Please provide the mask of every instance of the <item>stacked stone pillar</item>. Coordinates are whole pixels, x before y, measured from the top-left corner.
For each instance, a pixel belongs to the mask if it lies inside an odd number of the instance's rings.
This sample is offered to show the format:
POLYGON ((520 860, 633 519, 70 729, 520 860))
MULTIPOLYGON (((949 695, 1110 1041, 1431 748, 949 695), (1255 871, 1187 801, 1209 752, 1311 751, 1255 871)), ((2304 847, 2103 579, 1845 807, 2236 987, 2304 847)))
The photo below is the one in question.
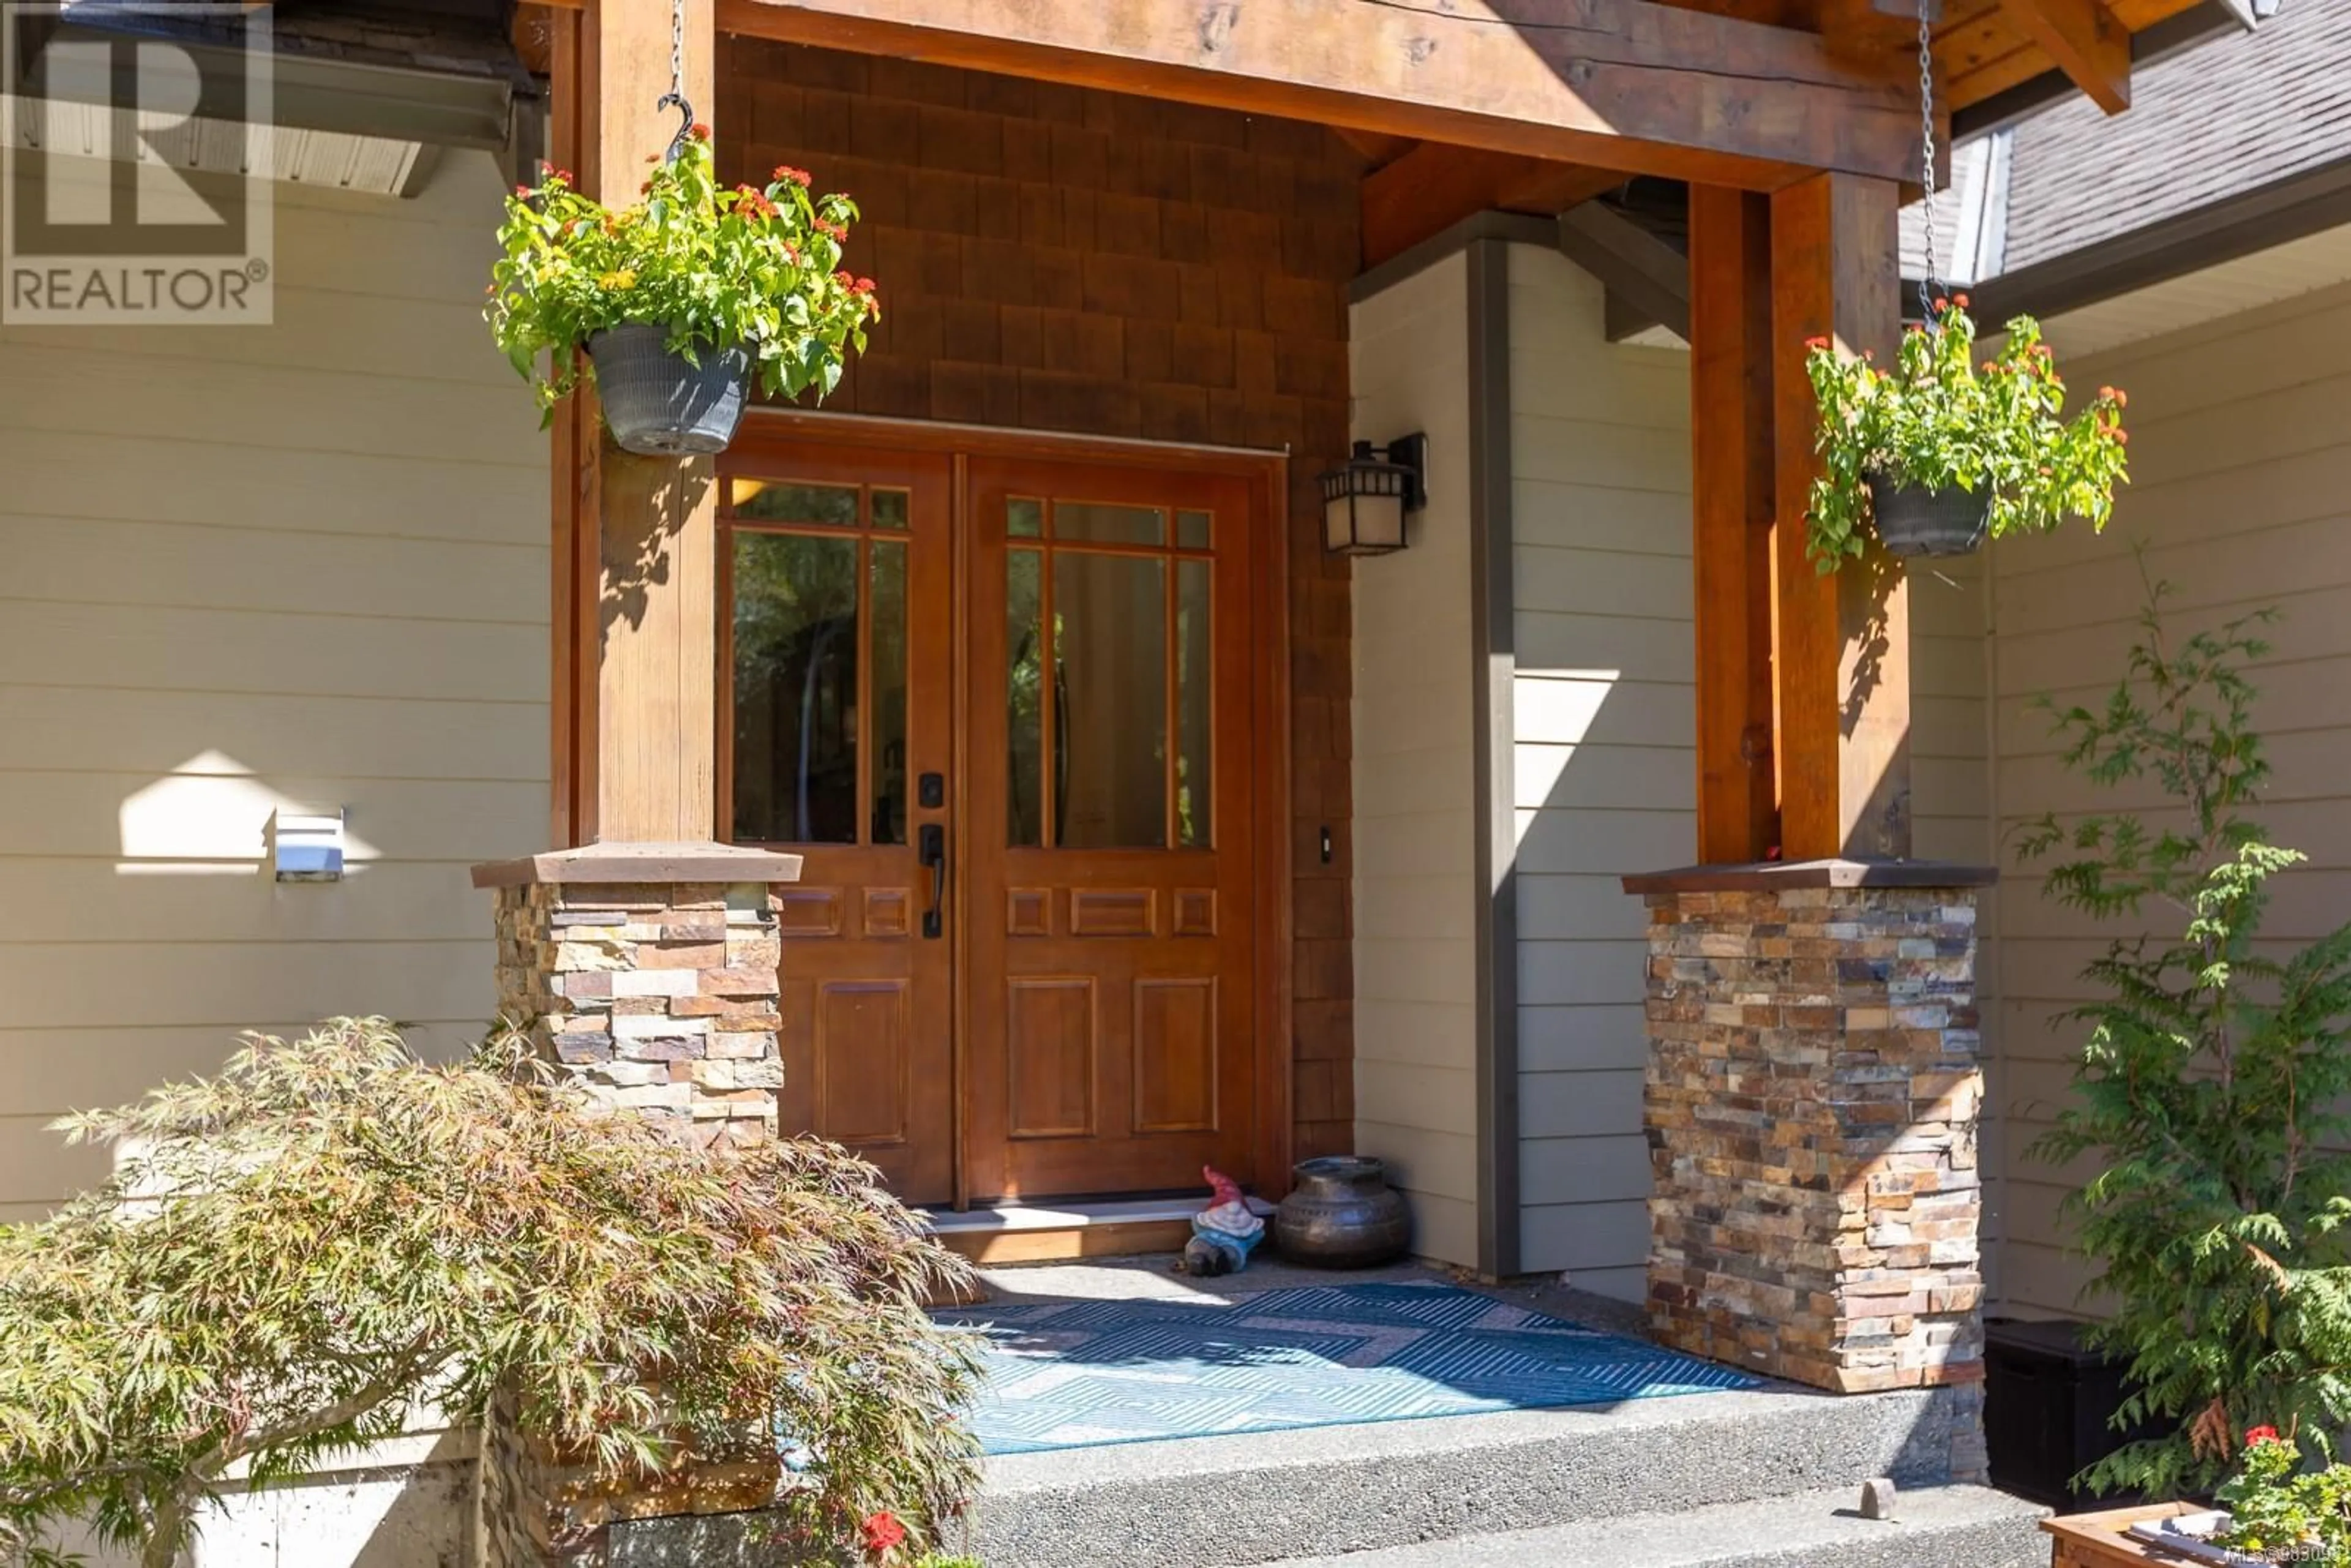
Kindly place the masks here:
POLYGON ((748 1145, 774 1137, 782 1071, 778 1044, 778 930, 772 886, 799 880, 800 857, 723 844, 597 844, 474 868, 475 884, 495 890, 499 1009, 503 1017, 530 1029, 539 1052, 601 1103, 647 1117, 700 1145, 748 1145))
POLYGON ((1982 1096, 1975 985, 1977 891, 1993 879, 1989 870, 1923 863, 1831 862, 1694 869, 1625 879, 1648 904, 1647 1067, 1644 1115, 1654 1174, 1648 1303, 1652 1330, 1667 1344, 1761 1373, 1843 1393, 1948 1385, 1980 1389, 1983 1361, 1976 1125, 1982 1096))

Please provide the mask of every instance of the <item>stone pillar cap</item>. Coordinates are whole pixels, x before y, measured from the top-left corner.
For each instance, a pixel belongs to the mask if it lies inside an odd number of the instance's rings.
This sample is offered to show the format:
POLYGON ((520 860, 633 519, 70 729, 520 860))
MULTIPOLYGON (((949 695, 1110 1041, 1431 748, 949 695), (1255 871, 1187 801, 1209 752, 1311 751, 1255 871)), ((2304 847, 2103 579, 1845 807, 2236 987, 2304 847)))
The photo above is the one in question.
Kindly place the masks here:
POLYGON ((709 841, 653 841, 650 842, 604 842, 549 852, 520 859, 475 864, 470 872, 474 887, 486 888, 549 884, 764 883, 798 883, 804 860, 800 855, 709 841))
POLYGON ((1832 858, 1792 862, 1780 862, 1698 865, 1622 877, 1624 891, 1635 894, 1719 892, 1766 892, 1794 888, 1973 888, 1995 884, 1999 874, 1995 867, 1925 860, 1871 860, 1832 858))

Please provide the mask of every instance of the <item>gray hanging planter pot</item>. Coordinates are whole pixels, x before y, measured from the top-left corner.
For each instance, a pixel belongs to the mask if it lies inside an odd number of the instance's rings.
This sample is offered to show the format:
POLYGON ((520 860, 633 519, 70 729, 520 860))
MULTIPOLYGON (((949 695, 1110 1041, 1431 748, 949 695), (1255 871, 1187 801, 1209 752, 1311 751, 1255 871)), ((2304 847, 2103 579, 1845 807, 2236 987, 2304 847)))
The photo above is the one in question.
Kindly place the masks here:
POLYGON ((700 348, 698 367, 666 348, 664 328, 632 322, 593 335, 584 346, 593 362, 600 402, 614 439, 624 450, 644 455, 714 455, 727 447, 744 410, 750 364, 749 353, 739 346, 723 350, 700 348))
POLYGON ((1905 557, 1947 557, 1970 554, 1980 549, 1987 534, 1993 497, 1990 490, 1936 490, 1903 485, 1878 475, 1869 475, 1865 481, 1871 497, 1873 522, 1888 552, 1905 557))

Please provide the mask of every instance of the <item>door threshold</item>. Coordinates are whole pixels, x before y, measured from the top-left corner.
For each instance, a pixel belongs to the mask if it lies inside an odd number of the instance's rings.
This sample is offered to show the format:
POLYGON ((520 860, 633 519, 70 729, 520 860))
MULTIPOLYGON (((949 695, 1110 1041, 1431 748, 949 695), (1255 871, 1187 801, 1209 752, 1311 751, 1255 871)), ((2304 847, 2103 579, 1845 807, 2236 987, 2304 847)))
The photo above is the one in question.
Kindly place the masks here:
POLYGON ((1191 1218, 1206 1205, 1203 1197, 1025 1204, 1014 1202, 961 1211, 925 1209, 916 1211, 932 1233, 947 1247, 978 1264, 996 1265, 1179 1251, 1191 1235, 1191 1218))

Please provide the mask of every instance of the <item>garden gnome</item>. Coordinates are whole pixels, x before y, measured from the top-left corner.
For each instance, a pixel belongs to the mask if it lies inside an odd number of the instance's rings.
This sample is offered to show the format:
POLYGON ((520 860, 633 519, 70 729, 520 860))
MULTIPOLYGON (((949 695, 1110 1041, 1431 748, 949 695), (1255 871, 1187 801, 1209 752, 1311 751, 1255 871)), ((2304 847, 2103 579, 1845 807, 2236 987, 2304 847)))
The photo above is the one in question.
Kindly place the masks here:
POLYGON ((1264 1220, 1250 1209, 1238 1184, 1212 1167, 1203 1166, 1203 1174, 1212 1190, 1214 1202, 1193 1218, 1194 1234, 1184 1250, 1184 1267, 1187 1273, 1201 1276, 1217 1276, 1240 1270, 1264 1235, 1264 1220))

